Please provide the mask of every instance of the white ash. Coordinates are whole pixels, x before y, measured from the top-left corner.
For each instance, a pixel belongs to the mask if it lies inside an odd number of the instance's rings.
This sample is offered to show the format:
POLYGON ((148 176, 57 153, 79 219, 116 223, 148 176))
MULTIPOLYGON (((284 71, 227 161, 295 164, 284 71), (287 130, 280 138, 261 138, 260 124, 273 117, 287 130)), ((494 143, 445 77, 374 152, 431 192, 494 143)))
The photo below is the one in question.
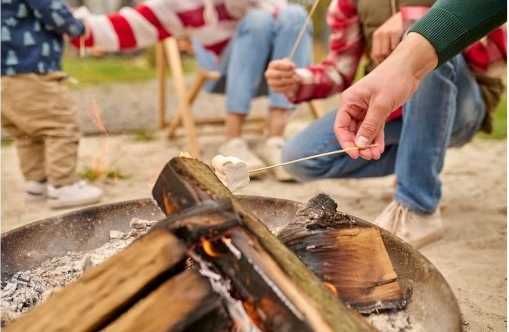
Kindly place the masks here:
POLYGON ((35 306, 43 302, 52 294, 78 278, 89 268, 99 264, 131 244, 135 239, 148 231, 155 222, 133 218, 129 224, 131 228, 127 233, 115 230, 110 231, 110 241, 98 248, 89 251, 75 252, 67 252, 65 256, 50 258, 30 270, 15 273, 12 277, 1 285, 1 297, 0 308, 2 315, 2 326, 8 321, 16 318, 20 315, 30 310, 35 306))
POLYGON ((405 309, 401 311, 392 312, 384 313, 372 314, 366 317, 369 323, 379 331, 386 332, 419 332, 423 331, 419 326, 413 322, 409 314, 405 309))

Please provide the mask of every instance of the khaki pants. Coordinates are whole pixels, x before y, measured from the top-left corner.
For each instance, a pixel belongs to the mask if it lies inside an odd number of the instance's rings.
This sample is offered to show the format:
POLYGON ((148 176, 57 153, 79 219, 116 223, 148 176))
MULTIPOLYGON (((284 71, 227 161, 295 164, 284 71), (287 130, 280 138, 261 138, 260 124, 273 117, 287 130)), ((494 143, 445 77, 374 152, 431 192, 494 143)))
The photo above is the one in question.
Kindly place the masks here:
POLYGON ((65 82, 68 75, 62 72, 56 72, 45 75, 25 74, 2 77, 2 106, 1 119, 4 130, 15 140, 21 169, 26 180, 40 181, 47 180, 51 185, 59 186, 71 184, 76 181, 76 170, 78 147, 80 135, 75 109, 65 82))

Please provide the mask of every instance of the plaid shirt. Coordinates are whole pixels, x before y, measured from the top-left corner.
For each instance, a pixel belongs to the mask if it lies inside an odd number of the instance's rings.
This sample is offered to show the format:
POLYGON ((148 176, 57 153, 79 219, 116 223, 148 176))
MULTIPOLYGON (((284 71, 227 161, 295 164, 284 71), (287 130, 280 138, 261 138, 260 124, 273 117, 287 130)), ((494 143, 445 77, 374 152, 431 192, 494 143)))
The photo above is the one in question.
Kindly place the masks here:
MULTIPOLYGON (((360 21, 354 0, 333 0, 329 7, 327 15, 327 23, 331 30, 329 45, 329 52, 325 60, 318 64, 312 65, 306 68, 301 68, 296 71, 301 78, 301 84, 295 97, 291 101, 296 103, 321 98, 325 98, 343 91, 351 85, 361 59, 365 51, 360 21)), ((463 53, 472 70, 480 72, 486 71, 492 63, 506 59, 506 32, 505 27, 500 27, 491 32, 486 38, 469 46, 463 53)), ((414 21, 425 14, 428 8, 424 7, 402 7, 400 10, 404 21, 414 21)), ((389 120, 401 116, 401 108, 391 113, 389 120)))

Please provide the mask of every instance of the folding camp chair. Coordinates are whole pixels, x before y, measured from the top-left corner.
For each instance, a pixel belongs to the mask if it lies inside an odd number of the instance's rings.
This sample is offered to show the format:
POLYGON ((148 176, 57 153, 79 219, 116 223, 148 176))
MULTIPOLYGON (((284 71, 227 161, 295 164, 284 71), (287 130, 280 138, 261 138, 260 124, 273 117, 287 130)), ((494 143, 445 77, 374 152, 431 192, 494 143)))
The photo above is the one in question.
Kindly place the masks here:
MULTIPOLYGON (((225 118, 224 116, 212 118, 195 120, 192 111, 192 107, 196 99, 203 88, 208 81, 218 80, 221 75, 218 71, 208 70, 200 67, 192 84, 189 90, 186 86, 183 71, 182 61, 178 44, 175 38, 170 37, 159 43, 156 48, 156 57, 157 75, 159 83, 158 92, 159 124, 162 129, 167 127, 167 133, 169 138, 174 137, 176 130, 182 125, 184 128, 187 139, 187 151, 196 157, 200 156, 200 147, 197 136, 197 126, 204 125, 224 124, 225 118), (168 124, 166 120, 166 64, 168 64, 172 73, 172 77, 178 99, 178 103, 176 115, 168 124)), ((316 102, 307 102, 309 110, 315 118, 319 118, 323 114, 316 102)), ((266 119, 256 118, 250 118, 248 122, 260 123, 264 123, 266 119)))

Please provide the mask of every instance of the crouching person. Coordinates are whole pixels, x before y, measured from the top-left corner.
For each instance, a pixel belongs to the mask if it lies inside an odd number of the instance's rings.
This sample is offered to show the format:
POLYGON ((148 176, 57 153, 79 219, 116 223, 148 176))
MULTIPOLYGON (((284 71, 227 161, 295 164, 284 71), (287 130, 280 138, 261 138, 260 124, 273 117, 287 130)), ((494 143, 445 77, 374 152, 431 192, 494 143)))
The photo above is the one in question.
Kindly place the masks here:
MULTIPOLYGON (((397 184, 393 202, 375 219, 374 223, 400 237, 418 248, 441 238, 444 230, 439 208, 442 192, 440 177, 448 147, 461 146, 470 141, 479 129, 490 129, 491 112, 496 106, 504 89, 501 79, 491 75, 488 69, 499 60, 506 61, 505 28, 498 28, 489 34, 486 40, 473 44, 462 54, 443 64, 425 78, 415 93, 403 107, 392 112, 386 122, 384 131, 385 145, 383 154, 374 156, 369 160, 361 158, 353 159, 346 155, 321 158, 292 165, 288 169, 295 177, 303 181, 321 178, 348 178, 379 177, 395 173, 397 184)), ((369 58, 367 70, 382 62, 398 45, 409 23, 422 16, 434 0, 412 1, 412 6, 405 6, 405 1, 397 8, 371 0, 356 1, 348 0, 333 0, 329 8, 328 22, 332 30, 329 55, 325 62, 306 68, 298 68, 288 60, 279 60, 271 63, 266 74, 270 86, 275 90, 283 93, 294 102, 326 97, 347 89, 352 81, 362 55, 366 54, 369 58)), ((334 131, 337 113, 333 111, 312 124, 288 143, 283 150, 283 159, 290 160, 310 155, 341 149, 334 131)), ((397 80, 383 83, 398 85, 397 80)))
POLYGON ((21 169, 26 182, 26 196, 30 199, 48 199, 48 204, 53 208, 63 208, 95 203, 101 199, 102 193, 100 189, 78 180, 76 169, 80 134, 75 109, 66 85, 67 75, 61 71, 61 60, 64 34, 74 37, 85 35, 85 26, 73 17, 62 0, 44 0, 38 1, 22 0, 2 1, 1 41, 2 45, 1 73, 2 77, 2 106, 1 119, 3 128, 15 141, 21 169))

